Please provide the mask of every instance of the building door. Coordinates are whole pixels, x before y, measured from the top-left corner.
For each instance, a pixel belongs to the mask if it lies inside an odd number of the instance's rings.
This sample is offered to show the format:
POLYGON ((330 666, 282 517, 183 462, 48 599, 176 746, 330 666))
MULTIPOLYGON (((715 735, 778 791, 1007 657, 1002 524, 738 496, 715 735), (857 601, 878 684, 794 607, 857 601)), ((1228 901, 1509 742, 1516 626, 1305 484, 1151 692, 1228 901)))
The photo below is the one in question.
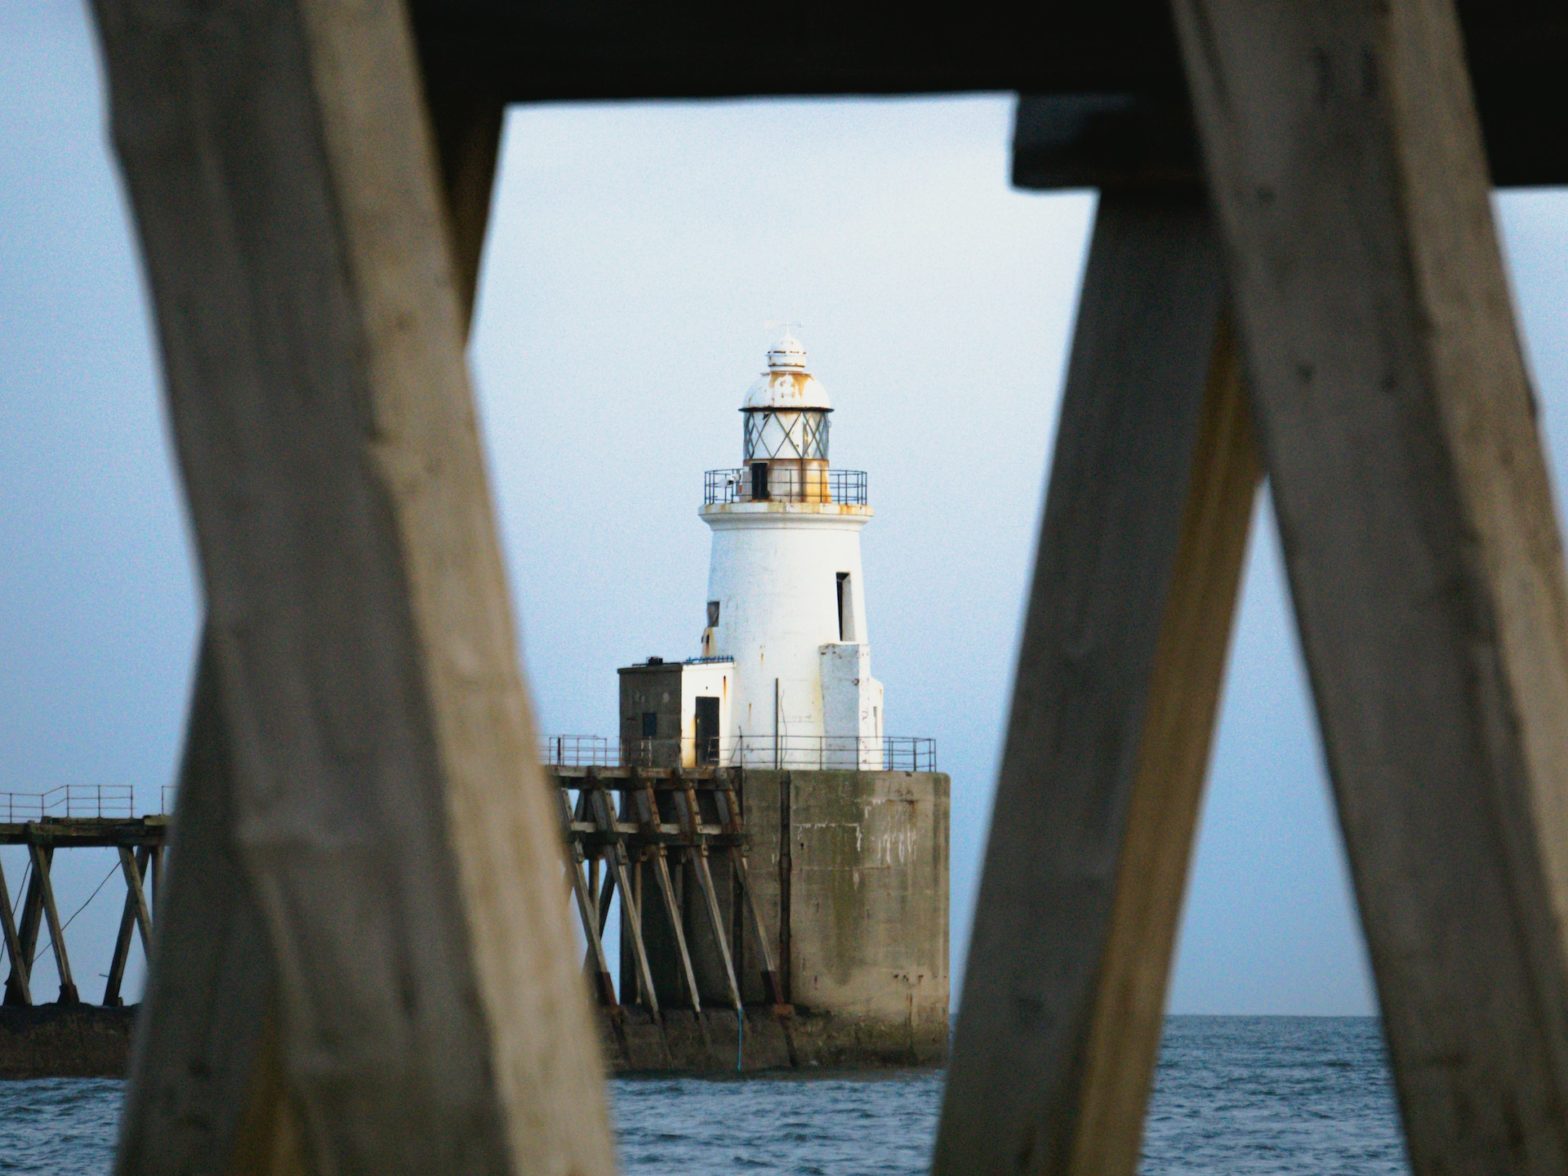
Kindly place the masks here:
POLYGON ((717 763, 719 758, 719 707, 720 701, 718 697, 698 696, 695 700, 695 724, 696 760, 698 764, 717 763))

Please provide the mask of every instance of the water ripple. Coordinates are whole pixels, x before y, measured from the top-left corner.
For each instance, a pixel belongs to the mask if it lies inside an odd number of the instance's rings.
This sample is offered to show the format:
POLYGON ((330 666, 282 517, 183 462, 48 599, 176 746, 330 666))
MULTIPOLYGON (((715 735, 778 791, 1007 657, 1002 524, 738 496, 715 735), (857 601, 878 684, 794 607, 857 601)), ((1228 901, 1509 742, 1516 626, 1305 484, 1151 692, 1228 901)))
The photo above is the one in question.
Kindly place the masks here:
MULTIPOLYGON (((1366 1018, 1278 1018, 1180 1017, 1169 1019, 1146 1131, 1141 1176, 1184 1176, 1222 1172, 1236 1176, 1397 1176, 1408 1172, 1377 1022, 1366 1018)), ((791 1176, 914 1176, 927 1170, 941 1096, 941 1074, 911 1072, 876 1075, 825 1075, 734 1078, 617 1079, 610 1088, 624 1172, 636 1175, 718 1176, 738 1172, 787 1173, 791 1176)), ((106 1172, 109 1166, 123 1084, 102 1079, 0 1083, 0 1171, 53 1176, 106 1172)))

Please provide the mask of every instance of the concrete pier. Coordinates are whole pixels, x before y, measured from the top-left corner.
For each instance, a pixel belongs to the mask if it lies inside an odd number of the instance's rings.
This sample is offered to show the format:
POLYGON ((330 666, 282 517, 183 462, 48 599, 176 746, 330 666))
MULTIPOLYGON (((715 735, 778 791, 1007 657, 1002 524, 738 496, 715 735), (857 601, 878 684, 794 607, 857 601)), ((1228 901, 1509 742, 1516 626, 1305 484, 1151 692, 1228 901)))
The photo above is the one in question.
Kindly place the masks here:
MULTIPOLYGON (((949 780, 945 774, 929 772, 746 769, 735 773, 744 819, 748 879, 770 935, 769 954, 777 962, 781 988, 788 1005, 797 1064, 848 1068, 940 1064, 946 1058, 949 1002, 948 946, 949 780)), ((702 897, 688 889, 679 897, 701 997, 710 1008, 726 1005, 723 964, 703 930, 702 897)), ((681 965, 673 935, 645 910, 643 936, 660 1001, 666 1009, 683 1004, 681 965)), ((734 957, 742 998, 750 1006, 766 1006, 756 944, 751 935, 735 935, 734 957)), ((716 858, 711 867, 724 920, 733 928, 744 923, 736 911, 741 895, 728 862, 716 858)), ((623 950, 621 992, 636 991, 634 963, 623 950)))

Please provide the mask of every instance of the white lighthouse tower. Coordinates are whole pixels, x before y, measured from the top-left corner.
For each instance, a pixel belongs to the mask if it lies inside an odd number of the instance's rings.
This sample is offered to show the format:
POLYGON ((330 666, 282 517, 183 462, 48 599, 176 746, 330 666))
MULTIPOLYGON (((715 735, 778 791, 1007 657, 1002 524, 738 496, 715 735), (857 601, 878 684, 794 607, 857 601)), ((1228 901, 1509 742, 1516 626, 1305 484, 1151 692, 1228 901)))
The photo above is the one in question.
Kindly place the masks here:
MULTIPOLYGON (((828 457, 832 405, 797 339, 787 336, 767 351, 767 368, 742 399, 742 465, 707 472, 700 516, 711 530, 711 560, 700 654, 679 661, 655 657, 619 669, 620 733, 615 752, 592 739, 586 748, 561 736, 551 750, 555 763, 593 766, 634 783, 641 801, 625 801, 622 820, 687 821, 733 834, 740 820, 745 840, 709 857, 708 850, 664 849, 688 880, 678 898, 662 883, 667 919, 648 917, 657 895, 625 912, 622 937, 621 992, 653 991, 667 1010, 696 995, 708 1006, 787 1002, 810 1019, 810 1034, 779 1042, 780 1057, 805 1058, 812 1049, 835 1064, 916 1064, 945 1058, 948 1036, 948 919, 949 778, 937 771, 933 739, 884 737, 883 686, 872 677, 860 535, 871 516, 864 472, 832 468, 828 457), (729 932, 749 904, 754 933, 729 932)), ((641 860, 615 885, 640 897, 641 860)))
POLYGON ((708 472, 701 516, 713 532, 703 657, 734 661, 722 748, 723 759, 746 766, 882 769, 883 686, 872 677, 859 533, 871 517, 864 471, 833 470, 829 464, 830 402, 823 386, 808 370, 805 349, 788 335, 767 352, 767 369, 743 397, 743 467, 708 472))

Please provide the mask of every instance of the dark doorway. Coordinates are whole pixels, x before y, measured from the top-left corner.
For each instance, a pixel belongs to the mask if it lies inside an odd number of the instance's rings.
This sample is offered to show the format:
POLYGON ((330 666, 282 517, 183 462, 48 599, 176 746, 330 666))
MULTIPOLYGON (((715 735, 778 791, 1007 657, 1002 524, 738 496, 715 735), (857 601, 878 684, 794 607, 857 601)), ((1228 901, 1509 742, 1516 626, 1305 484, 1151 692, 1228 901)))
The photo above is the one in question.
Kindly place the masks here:
POLYGON ((696 759, 699 764, 717 763, 719 758, 719 697, 698 696, 695 700, 695 725, 696 759))
POLYGON ((756 500, 767 500, 769 496, 768 462, 753 462, 751 466, 751 499, 756 500))

